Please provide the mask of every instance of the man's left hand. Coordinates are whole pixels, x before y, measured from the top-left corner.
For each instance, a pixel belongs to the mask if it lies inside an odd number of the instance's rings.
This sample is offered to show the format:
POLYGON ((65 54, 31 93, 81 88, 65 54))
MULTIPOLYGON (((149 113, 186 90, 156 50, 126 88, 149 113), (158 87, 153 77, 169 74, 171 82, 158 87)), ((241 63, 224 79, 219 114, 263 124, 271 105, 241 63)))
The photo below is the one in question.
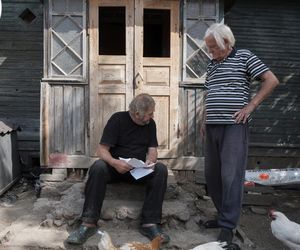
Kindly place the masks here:
POLYGON ((253 111, 254 111, 255 107, 255 105, 250 103, 247 105, 242 109, 236 112, 233 116, 235 118, 235 122, 239 124, 240 123, 244 123, 244 124, 246 123, 248 118, 253 111))

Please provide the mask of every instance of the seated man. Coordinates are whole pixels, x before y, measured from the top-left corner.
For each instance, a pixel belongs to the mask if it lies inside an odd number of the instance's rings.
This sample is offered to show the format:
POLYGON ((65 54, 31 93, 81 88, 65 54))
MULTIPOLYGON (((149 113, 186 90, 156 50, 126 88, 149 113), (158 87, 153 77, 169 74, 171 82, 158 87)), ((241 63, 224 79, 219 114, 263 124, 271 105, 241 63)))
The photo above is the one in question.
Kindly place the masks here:
POLYGON ((97 150, 97 155, 101 158, 94 163, 89 170, 89 174, 85 189, 85 200, 81 217, 82 223, 78 229, 69 235, 67 242, 71 244, 82 244, 97 231, 97 222, 100 216, 102 206, 106 190, 106 184, 121 181, 132 182, 136 181, 130 173, 132 167, 125 162, 118 158, 136 158, 145 162, 149 165, 155 163, 153 166, 153 172, 139 180, 144 181, 147 185, 145 198, 142 210, 140 232, 151 240, 155 238, 157 235, 161 235, 163 243, 167 243, 170 239, 168 235, 162 232, 160 226, 162 214, 162 206, 167 184, 168 171, 166 166, 161 163, 157 162, 157 146, 156 125, 153 119, 155 108, 155 103, 152 97, 147 94, 140 94, 133 99, 129 106, 129 111, 118 112, 112 115, 105 126, 101 140, 97 150))

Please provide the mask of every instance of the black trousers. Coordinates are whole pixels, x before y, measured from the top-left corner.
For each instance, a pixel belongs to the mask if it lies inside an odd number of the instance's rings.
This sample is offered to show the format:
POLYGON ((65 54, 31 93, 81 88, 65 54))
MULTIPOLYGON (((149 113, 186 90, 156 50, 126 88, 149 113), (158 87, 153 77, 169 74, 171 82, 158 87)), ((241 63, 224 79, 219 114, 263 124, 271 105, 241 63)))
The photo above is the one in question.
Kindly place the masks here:
POLYGON ((141 219, 141 224, 152 223, 161 223, 162 213, 162 205, 167 185, 168 171, 166 166, 161 163, 157 163, 155 166, 154 172, 136 181, 131 175, 130 172, 123 174, 118 173, 115 169, 102 160, 97 160, 89 169, 89 174, 85 189, 85 200, 81 217, 83 222, 96 224, 99 218, 100 218, 101 210, 106 191, 106 185, 109 183, 124 182, 128 182, 132 183, 137 182, 145 182, 146 186, 146 191, 145 198, 142 210, 141 219))
POLYGON ((247 163, 248 149, 248 124, 237 124, 235 125, 206 125, 206 146, 205 169, 205 174, 207 185, 208 193, 211 197, 214 204, 218 212, 218 224, 222 227, 232 229, 236 227, 239 219, 241 210, 244 186, 245 172, 247 163))

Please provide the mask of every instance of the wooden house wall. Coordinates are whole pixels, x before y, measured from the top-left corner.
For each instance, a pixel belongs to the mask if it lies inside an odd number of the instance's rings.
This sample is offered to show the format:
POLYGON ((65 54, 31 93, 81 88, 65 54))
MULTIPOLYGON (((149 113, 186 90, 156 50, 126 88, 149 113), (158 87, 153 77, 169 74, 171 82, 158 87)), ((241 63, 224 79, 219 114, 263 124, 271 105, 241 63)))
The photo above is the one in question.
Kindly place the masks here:
MULTIPOLYGON (((40 101, 42 109, 41 124, 42 129, 41 140, 43 144, 42 153, 53 153, 52 158, 48 155, 42 155, 43 159, 50 159, 50 166, 65 164, 64 155, 79 156, 74 158, 75 165, 82 166, 80 159, 85 159, 89 154, 87 147, 88 131, 87 116, 89 115, 86 101, 88 96, 85 72, 82 73, 81 80, 52 78, 47 65, 49 62, 47 41, 51 41, 50 37, 45 36, 45 56, 44 79, 41 90, 44 99, 40 100, 40 82, 43 77, 43 5, 48 1, 32 0, 2 0, 3 6, 3 12, 0 21, 0 119, 7 119, 19 125, 22 129, 18 134, 19 149, 23 155, 39 153, 40 101), (19 16, 27 8, 37 17, 30 23, 23 21, 19 16)), ((248 48, 257 54, 274 72, 280 79, 281 84, 275 91, 258 109, 255 113, 251 125, 251 137, 250 166, 265 165, 270 168, 268 156, 275 158, 275 167, 299 166, 299 147, 300 143, 299 130, 299 93, 300 51, 298 47, 300 43, 300 19, 297 0, 287 0, 283 6, 281 1, 254 1, 246 0, 236 2, 225 16, 225 22, 231 26, 237 39, 237 46, 241 48, 248 48), (288 159, 289 163, 283 166, 279 159, 288 159)), ((198 115, 201 111, 202 83, 189 82, 183 78, 179 86, 180 96, 179 100, 180 124, 178 134, 182 139, 180 147, 180 156, 203 157, 203 145, 199 139, 199 124, 198 115)), ((220 1, 220 10, 219 17, 222 17, 222 1, 220 1)), ((85 50, 85 43, 81 43, 85 50)), ((83 59, 86 64, 85 53, 83 59)))
MULTIPOLYGON (((295 0, 288 0, 283 2, 278 0, 272 1, 245 0, 236 2, 235 4, 225 16, 225 23, 230 25, 236 38, 236 46, 239 48, 248 48, 264 61, 278 77, 280 81, 279 87, 260 106, 253 115, 253 120, 250 124, 250 167, 265 167, 269 168, 276 167, 280 168, 291 167, 299 167, 300 139, 300 54, 299 46, 300 42, 300 27, 299 2, 295 0)), ((259 85, 253 84, 251 90, 256 91, 259 85)))
POLYGON ((2 0, 2 16, 0 20, 0 120, 7 120, 20 126, 22 131, 18 133, 18 144, 20 152, 24 156, 23 160, 27 161, 26 154, 35 155, 34 158, 39 152, 39 132, 40 102, 40 81, 42 77, 43 65, 43 6, 40 0, 2 0), (25 21, 19 16, 27 9, 34 13, 35 18, 30 22, 25 21))

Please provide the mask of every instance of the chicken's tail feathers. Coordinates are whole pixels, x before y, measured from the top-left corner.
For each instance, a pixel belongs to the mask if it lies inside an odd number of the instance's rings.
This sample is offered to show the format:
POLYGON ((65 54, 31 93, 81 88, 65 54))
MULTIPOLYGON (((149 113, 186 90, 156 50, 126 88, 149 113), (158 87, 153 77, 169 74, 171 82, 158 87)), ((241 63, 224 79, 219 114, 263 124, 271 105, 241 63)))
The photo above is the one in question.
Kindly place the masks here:
POLYGON ((153 250, 158 250, 160 247, 162 243, 163 239, 160 235, 156 236, 151 242, 151 246, 153 250))
POLYGON ((101 238, 98 244, 98 249, 100 250, 115 249, 110 236, 106 231, 102 231, 98 229, 97 232, 97 233, 101 235, 101 238))
POLYGON ((105 231, 102 231, 98 229, 97 232, 99 235, 103 236, 105 231))

